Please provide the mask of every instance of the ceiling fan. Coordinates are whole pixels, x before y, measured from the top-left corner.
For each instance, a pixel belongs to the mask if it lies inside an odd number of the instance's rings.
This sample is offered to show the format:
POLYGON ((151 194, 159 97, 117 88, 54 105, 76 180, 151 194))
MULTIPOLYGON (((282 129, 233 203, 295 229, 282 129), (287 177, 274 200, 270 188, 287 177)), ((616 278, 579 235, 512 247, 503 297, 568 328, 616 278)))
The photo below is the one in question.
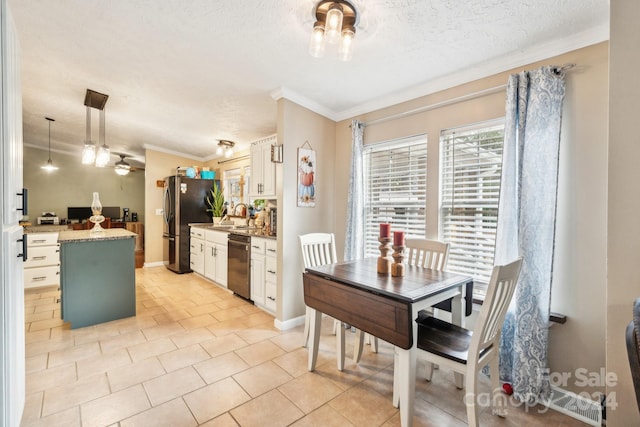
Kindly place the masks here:
POLYGON ((116 153, 121 159, 115 163, 114 168, 117 174, 122 176, 126 175, 130 172, 134 172, 140 169, 130 165, 129 163, 125 161, 125 158, 132 157, 125 154, 116 153))

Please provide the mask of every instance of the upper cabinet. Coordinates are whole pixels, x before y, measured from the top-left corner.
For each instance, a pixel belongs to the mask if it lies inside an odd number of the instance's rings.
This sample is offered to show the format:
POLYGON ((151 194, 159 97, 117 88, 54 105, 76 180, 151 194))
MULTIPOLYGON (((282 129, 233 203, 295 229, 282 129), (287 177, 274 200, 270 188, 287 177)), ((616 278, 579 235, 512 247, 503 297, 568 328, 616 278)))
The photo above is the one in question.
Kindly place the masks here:
POLYGON ((274 199, 277 197, 276 190, 276 167, 275 163, 271 162, 271 145, 276 143, 277 138, 275 134, 271 136, 252 143, 250 152, 251 170, 250 196, 255 198, 274 199))

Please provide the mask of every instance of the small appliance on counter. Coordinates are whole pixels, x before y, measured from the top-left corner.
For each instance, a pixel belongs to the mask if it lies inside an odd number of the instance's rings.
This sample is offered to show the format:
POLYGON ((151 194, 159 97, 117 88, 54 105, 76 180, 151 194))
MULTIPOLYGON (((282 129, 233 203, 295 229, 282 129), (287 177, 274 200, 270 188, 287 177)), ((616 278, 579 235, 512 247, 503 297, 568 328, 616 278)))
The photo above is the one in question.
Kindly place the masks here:
POLYGON ((269 235, 273 236, 277 236, 277 208, 271 207, 268 214, 269 216, 269 235))
POLYGON ((40 225, 59 225, 60 223, 60 218, 56 216, 57 215, 53 212, 43 212, 41 217, 37 217, 37 224, 40 225))
POLYGON ((129 220, 129 208, 123 208, 123 220, 124 222, 128 222, 129 220))

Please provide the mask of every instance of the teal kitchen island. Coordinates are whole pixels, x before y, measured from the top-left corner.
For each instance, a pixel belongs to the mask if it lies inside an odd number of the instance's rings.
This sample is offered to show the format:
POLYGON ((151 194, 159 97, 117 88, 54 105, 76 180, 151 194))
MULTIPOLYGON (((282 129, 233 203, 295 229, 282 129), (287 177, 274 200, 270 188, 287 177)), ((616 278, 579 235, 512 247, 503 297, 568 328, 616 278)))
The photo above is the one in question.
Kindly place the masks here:
POLYGON ((61 271, 61 317, 66 322, 70 322, 72 329, 88 326, 136 315, 135 270, 135 262, 134 247, 136 234, 123 229, 108 229, 98 232, 89 230, 63 231, 59 233, 61 271))

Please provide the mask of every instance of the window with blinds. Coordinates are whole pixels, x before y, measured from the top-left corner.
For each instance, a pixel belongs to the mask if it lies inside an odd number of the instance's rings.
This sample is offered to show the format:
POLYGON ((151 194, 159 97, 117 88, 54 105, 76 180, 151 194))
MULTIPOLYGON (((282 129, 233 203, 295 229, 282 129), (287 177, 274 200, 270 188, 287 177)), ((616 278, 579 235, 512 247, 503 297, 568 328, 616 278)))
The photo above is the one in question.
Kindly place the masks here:
POLYGON ((441 131, 441 179, 440 239, 451 244, 447 270, 469 275, 481 283, 488 283, 493 266, 502 161, 502 154, 504 135, 504 121, 499 120, 468 127, 441 131))
POLYGON ((404 231, 408 235, 425 236, 427 141, 426 135, 365 146, 363 154, 365 181, 365 256, 379 256, 379 223, 390 223, 394 231, 404 231))

